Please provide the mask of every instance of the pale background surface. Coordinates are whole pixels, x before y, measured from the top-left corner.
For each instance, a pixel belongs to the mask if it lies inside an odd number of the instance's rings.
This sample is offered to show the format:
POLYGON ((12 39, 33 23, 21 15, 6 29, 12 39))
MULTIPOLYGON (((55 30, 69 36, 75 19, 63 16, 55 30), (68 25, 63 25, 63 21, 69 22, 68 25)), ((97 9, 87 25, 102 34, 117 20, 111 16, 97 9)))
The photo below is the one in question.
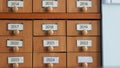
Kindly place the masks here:
MULTIPOLYGON (((120 68, 120 5, 119 3, 115 4, 116 3, 112 4, 104 4, 106 3, 102 4, 103 19, 103 23, 102 21, 103 25, 103 66, 112 67, 116 67, 120 68)), ((120 3, 120 0, 116 0, 114 1, 119 1, 120 3)))

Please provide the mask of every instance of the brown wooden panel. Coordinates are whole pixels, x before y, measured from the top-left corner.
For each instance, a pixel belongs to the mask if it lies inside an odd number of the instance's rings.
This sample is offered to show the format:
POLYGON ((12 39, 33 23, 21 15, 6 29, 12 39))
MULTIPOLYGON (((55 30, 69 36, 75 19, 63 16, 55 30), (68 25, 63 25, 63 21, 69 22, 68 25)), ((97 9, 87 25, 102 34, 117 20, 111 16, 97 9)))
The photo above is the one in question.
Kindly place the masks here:
POLYGON ((66 64, 67 66, 66 61, 66 54, 64 53, 34 53, 33 63, 35 64, 33 64, 34 68, 39 68, 40 67, 44 68, 48 68, 48 65, 43 63, 43 58, 46 57, 59 57, 59 63, 57 64, 53 64, 53 68, 66 68, 66 64))
POLYGON ((24 63, 23 64, 19 64, 19 68, 32 68, 32 54, 30 53, 0 53, 1 60, 2 62, 0 64, 0 68, 13 68, 13 64, 8 64, 8 57, 24 57, 24 63))
POLYGON ((34 52, 66 52, 66 37, 61 37, 63 36, 57 37, 58 36, 52 37, 48 37, 50 36, 46 37, 34 37, 34 41, 33 39, 34 45, 34 52), (49 47, 44 47, 43 42, 45 40, 58 40, 59 42, 58 41, 58 46, 52 48, 55 48, 52 50, 49 49, 49 47))
MULTIPOLYGON (((82 52, 80 53, 84 52, 99 52, 100 50, 100 38, 98 37, 68 37, 67 40, 67 51, 70 52, 82 52), (93 42, 91 44, 93 45, 89 47, 86 48, 88 48, 87 51, 84 50, 84 46, 78 47, 77 46, 77 40, 91 40, 93 42)), ((80 43, 82 44, 88 44, 89 46, 89 43, 87 42, 85 43, 80 43)), ((86 46, 87 45, 85 45, 85 46, 86 46)))
POLYGON ((25 14, 20 13, 18 14, 14 14, 10 13, 12 14, 8 13, 9 14, 5 13, 0 13, 0 19, 100 19, 101 18, 100 14, 75 14, 71 13, 73 14, 66 13, 68 14, 62 13, 49 13, 51 14, 47 13, 45 13, 39 14, 39 13, 25 14))

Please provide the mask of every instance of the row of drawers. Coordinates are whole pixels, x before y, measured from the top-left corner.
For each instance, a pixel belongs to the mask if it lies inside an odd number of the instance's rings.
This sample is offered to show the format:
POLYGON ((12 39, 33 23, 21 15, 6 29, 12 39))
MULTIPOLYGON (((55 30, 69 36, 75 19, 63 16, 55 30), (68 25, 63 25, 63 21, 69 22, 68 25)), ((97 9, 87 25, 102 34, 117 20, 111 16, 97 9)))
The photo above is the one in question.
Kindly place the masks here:
POLYGON ((86 12, 87 13, 99 13, 100 11, 100 0, 0 0, 0 6, 1 6, 0 8, 0 12, 16 12, 25 13, 40 12, 64 12, 62 13, 66 12, 70 13, 74 12, 78 12, 82 13, 86 12))
POLYGON ((33 37, 33 46, 32 43, 32 38, 28 37, 29 38, 20 37, 16 37, 4 36, 0 36, 0 52, 8 52, 12 53, 17 52, 33 52, 31 51, 38 52, 100 52, 100 37, 67 37, 67 38, 62 36, 46 37, 33 37))
POLYGON ((80 67, 100 67, 100 54, 98 53, 66 53, 68 54, 64 53, 33 53, 33 57, 31 53, 8 53, 10 54, 4 53, 0 53, 2 63, 1 61, 0 63, 0 67, 5 68, 17 68, 17 67, 21 68, 25 67, 32 68, 36 68, 40 67, 45 68, 65 68, 69 67, 67 68, 80 67))
POLYGON ((47 36, 54 35, 52 36, 56 35, 54 36, 58 35, 56 36, 60 35, 75 36, 81 36, 85 35, 89 36, 94 35, 100 35, 100 21, 96 20, 66 20, 68 21, 64 20, 33 20, 35 21, 27 20, 29 21, 23 20, 0 20, 0 35, 8 36, 9 34, 9 36, 14 35, 12 36, 16 35, 21 36, 25 36, 27 37, 32 35, 33 34, 35 36, 45 36, 49 35, 47 36))

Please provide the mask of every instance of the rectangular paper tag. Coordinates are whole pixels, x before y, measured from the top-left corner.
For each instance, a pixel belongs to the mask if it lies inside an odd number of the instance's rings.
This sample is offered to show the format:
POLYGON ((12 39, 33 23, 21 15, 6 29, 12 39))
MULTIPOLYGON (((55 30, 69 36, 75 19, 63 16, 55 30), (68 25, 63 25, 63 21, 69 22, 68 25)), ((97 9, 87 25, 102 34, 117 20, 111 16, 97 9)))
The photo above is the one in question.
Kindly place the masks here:
POLYGON ((77 40, 77 47, 87 46, 90 47, 92 46, 92 40, 77 40))
POLYGON ((92 25, 90 24, 77 24, 77 29, 78 31, 87 30, 92 30, 92 25))
POLYGON ((22 47, 23 45, 23 41, 19 40, 7 40, 7 46, 10 47, 16 47, 14 46, 22 47))
POLYGON ((8 1, 8 7, 15 7, 13 6, 20 7, 24 7, 24 2, 22 1, 8 1))
POLYGON ((24 57, 8 57, 8 64, 19 63, 24 63, 24 57))
POLYGON ((42 24, 42 30, 46 30, 44 31, 51 30, 58 30, 58 25, 56 24, 42 24))
POLYGON ((59 57, 44 57, 43 59, 43 63, 47 64, 50 63, 58 64, 59 62, 59 57))
POLYGON ((77 8, 86 7, 92 7, 92 1, 79 1, 81 0, 77 1, 77 8))
POLYGON ((8 30, 23 30, 23 24, 8 24, 8 30))
POLYGON ((48 7, 54 7, 54 8, 58 7, 58 1, 50 0, 43 0, 42 3, 42 7, 45 7, 43 8, 48 7))
POLYGON ((55 46, 53 47, 58 46, 59 46, 59 41, 57 40, 44 40, 43 43, 44 47, 55 46))
POLYGON ((93 57, 89 56, 78 56, 78 63, 93 63, 93 57))

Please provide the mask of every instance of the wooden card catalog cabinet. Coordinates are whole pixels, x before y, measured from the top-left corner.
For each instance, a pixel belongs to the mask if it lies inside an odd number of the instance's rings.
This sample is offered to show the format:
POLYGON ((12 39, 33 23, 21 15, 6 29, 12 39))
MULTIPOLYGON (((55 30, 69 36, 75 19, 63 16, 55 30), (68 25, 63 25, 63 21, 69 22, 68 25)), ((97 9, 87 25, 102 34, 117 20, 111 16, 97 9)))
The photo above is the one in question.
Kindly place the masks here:
POLYGON ((101 0, 0 0, 0 58, 2 62, 0 62, 0 68, 78 68, 98 68, 102 66, 101 63, 102 58, 101 57, 102 43, 101 39, 102 35, 101 36, 102 29, 101 31, 102 26, 101 21, 101 0))

